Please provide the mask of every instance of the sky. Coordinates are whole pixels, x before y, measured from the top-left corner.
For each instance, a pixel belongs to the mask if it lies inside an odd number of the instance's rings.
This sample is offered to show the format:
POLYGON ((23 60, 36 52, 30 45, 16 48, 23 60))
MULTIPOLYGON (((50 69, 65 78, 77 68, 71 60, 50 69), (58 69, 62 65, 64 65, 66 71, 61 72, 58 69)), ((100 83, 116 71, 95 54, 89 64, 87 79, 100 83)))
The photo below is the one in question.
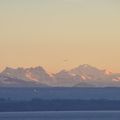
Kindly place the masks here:
POLYGON ((105 68, 114 71, 120 72, 120 0, 0 0, 0 71, 4 69, 6 66, 13 67, 21 67, 42 66, 50 72, 55 72, 59 70, 64 68, 69 69, 73 68, 81 64, 89 64, 101 68, 105 68))

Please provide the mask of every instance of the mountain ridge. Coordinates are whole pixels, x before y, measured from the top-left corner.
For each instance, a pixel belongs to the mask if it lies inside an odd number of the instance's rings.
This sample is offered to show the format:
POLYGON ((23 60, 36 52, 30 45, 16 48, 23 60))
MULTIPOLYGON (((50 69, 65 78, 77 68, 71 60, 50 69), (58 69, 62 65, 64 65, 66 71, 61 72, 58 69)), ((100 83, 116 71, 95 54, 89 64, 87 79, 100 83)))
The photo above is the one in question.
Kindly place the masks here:
POLYGON ((19 86, 19 85, 23 86, 28 84, 28 86, 40 86, 47 87, 45 86, 54 87, 103 87, 108 86, 106 87, 112 86, 116 87, 120 86, 120 73, 113 73, 108 71, 104 69, 100 69, 89 65, 88 64, 84 64, 69 70, 62 70, 57 73, 49 74, 44 68, 40 66, 27 68, 20 67, 16 68, 6 67, 0 74, 0 87, 1 85, 6 86, 19 86))

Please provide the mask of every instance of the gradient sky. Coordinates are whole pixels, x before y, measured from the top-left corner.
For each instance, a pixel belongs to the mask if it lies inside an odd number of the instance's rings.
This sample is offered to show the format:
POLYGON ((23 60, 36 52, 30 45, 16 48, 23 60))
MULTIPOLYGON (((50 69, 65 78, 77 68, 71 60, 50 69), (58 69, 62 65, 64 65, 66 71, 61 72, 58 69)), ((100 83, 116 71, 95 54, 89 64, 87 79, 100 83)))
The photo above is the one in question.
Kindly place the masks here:
POLYGON ((114 71, 120 71, 120 0, 0 0, 0 70, 4 69, 6 66, 15 67, 24 67, 37 66, 39 65, 44 67, 50 72, 54 72, 59 70, 63 68, 69 69, 85 63, 92 65, 97 67, 110 69, 114 71))

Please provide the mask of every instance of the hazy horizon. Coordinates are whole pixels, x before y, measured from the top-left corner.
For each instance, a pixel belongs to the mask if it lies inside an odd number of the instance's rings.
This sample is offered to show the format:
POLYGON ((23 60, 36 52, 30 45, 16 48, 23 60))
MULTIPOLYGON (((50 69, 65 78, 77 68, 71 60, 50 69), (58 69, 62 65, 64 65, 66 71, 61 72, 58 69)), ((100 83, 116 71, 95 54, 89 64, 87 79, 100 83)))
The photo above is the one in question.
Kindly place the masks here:
POLYGON ((5 66, 2 70, 1 68, 0 72, 2 72, 6 69, 8 68, 15 69, 16 69, 16 70, 20 68, 23 69, 28 69, 33 68, 34 69, 40 67, 41 67, 47 72, 50 74, 53 74, 58 73, 62 71, 69 71, 76 68, 80 67, 87 66, 91 68, 95 68, 102 71, 103 70, 104 71, 105 70, 107 72, 112 74, 113 72, 113 74, 116 73, 120 73, 120 71, 113 71, 109 69, 103 68, 97 67, 99 66, 95 66, 88 64, 80 64, 76 66, 74 66, 68 69, 64 68, 61 68, 55 71, 49 71, 49 69, 48 69, 44 66, 40 65, 34 66, 13 66, 15 67, 11 66, 5 66))
POLYGON ((12 67, 27 67, 42 66, 46 68, 50 72, 55 72, 59 70, 64 68, 69 69, 73 68, 81 64, 88 64, 99 68, 108 69, 116 72, 120 72, 120 65, 119 63, 120 59, 120 55, 119 53, 120 49, 119 44, 120 46, 120 1, 116 0, 54 0, 0 0, 0 34, 0 72, 7 66, 12 67))

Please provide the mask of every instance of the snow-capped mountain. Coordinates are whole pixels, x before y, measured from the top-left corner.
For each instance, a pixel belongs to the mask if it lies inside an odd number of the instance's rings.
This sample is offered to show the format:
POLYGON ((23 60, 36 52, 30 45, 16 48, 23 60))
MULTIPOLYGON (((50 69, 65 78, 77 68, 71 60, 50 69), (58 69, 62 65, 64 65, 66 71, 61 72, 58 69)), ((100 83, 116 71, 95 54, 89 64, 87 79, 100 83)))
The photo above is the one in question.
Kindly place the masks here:
POLYGON ((13 79, 17 79, 30 83, 30 82, 38 84, 43 84, 47 85, 51 84, 52 79, 51 78, 47 72, 41 67, 29 68, 17 68, 15 69, 7 67, 2 73, 1 71, 1 76, 9 77, 9 78, 13 79))
POLYGON ((53 79, 54 79, 56 84, 54 85, 59 86, 64 86, 71 87, 75 85, 75 84, 79 84, 81 80, 79 76, 78 75, 74 75, 69 72, 70 71, 63 70, 53 75, 53 79))
POLYGON ((84 64, 70 70, 69 71, 63 70, 57 73, 50 75, 41 67, 27 68, 12 68, 8 67, 0 73, 0 86, 40 86, 44 87, 48 86, 53 87, 96 87, 115 86, 120 86, 120 73, 112 73, 108 71, 99 69, 86 64, 84 64))
POLYGON ((80 65, 80 66, 73 69, 69 71, 72 75, 73 74, 80 76, 81 80, 88 84, 91 84, 95 86, 119 86, 120 84, 120 74, 118 73, 113 73, 106 70, 102 70, 86 64, 82 65, 80 65))
POLYGON ((31 87, 36 86, 45 87, 49 87, 45 84, 38 83, 40 84, 38 84, 34 81, 29 81, 29 82, 25 80, 21 79, 8 77, 6 76, 0 75, 0 87, 31 87))

